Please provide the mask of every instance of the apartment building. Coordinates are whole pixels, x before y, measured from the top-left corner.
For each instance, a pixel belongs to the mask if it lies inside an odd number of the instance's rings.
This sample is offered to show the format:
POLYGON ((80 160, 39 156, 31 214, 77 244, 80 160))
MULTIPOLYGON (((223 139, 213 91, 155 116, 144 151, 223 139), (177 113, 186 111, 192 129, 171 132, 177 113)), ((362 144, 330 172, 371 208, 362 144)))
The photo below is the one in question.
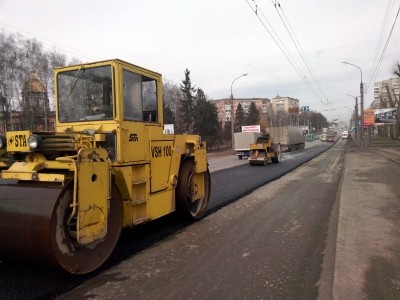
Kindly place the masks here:
POLYGON ((298 114, 300 110, 299 106, 300 100, 289 97, 282 97, 278 95, 276 97, 272 99, 272 109, 275 114, 279 113, 294 114, 298 114))
POLYGON ((211 100, 211 104, 212 102, 217 107, 218 115, 219 120, 222 122, 222 126, 225 126, 225 123, 231 121, 231 104, 233 100, 233 108, 236 113, 237 107, 240 103, 245 113, 247 113, 249 109, 251 103, 254 102, 260 113, 260 118, 263 120, 267 120, 268 116, 272 113, 271 100, 267 98, 243 98, 239 99, 235 98, 234 99, 228 98, 224 98, 226 99, 211 100))
POLYGON ((398 78, 393 78, 386 80, 374 83, 374 100, 371 105, 372 108, 387 108, 396 107, 399 105, 400 97, 400 77, 396 77, 398 78))

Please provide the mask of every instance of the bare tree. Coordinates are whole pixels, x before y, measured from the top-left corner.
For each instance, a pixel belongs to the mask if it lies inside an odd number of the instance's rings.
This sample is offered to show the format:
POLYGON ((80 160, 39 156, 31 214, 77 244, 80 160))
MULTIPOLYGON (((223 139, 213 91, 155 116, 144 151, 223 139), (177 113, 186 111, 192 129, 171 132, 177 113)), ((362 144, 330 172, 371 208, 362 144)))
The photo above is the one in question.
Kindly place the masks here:
POLYGON ((172 81, 165 80, 163 83, 163 97, 164 113, 167 113, 169 117, 164 121, 164 123, 168 120, 169 122, 174 119, 174 123, 176 132, 182 131, 182 129, 177 127, 179 123, 180 125, 179 118, 179 112, 180 102, 183 97, 182 93, 178 85, 173 83, 172 81))
MULTIPOLYGON (((397 102, 397 107, 396 120, 396 124, 395 128, 396 132, 396 137, 399 138, 400 136, 400 94, 396 100, 395 98, 395 102, 397 102)), ((393 74, 398 76, 399 78, 400 76, 400 63, 398 60, 397 63, 395 67, 393 69, 393 74)), ((395 97, 397 96, 395 95, 394 95, 395 97)))
POLYGON ((15 36, 7 36, 3 30, 0 34, 0 94, 2 98, 2 108, 3 112, 1 117, 1 121, 3 125, 5 132, 10 126, 11 111, 15 108, 16 104, 15 102, 17 98, 18 94, 16 87, 17 81, 16 63, 17 59, 17 42, 15 36))
POLYGON ((12 115, 17 112, 21 114, 21 120, 31 123, 27 120, 34 118, 37 113, 34 109, 49 111, 54 108, 54 101, 53 97, 54 83, 53 71, 55 67, 66 65, 66 56, 55 51, 45 51, 42 44, 35 39, 28 39, 19 34, 6 34, 3 29, 0 33, 0 96, 1 100, 0 107, 0 121, 5 132, 7 129, 20 130, 24 124, 11 124, 12 115), (30 108, 24 104, 23 93, 26 83, 28 82, 33 71, 44 86, 44 91, 46 100, 41 103, 46 106, 37 108, 31 105, 30 108), (30 114, 32 118, 26 118, 30 114))
POLYGON ((400 76, 400 63, 399 60, 393 69, 393 74, 398 76, 399 78, 400 76))

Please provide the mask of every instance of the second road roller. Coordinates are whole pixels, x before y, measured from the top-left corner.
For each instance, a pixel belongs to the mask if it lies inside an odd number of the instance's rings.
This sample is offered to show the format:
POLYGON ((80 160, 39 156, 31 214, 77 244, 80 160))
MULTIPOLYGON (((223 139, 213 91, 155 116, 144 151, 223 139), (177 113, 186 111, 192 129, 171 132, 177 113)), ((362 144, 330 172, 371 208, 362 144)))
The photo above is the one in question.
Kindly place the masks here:
POLYGON ((145 223, 176 211, 196 220, 203 217, 209 203, 211 186, 206 153, 206 143, 197 135, 182 135, 164 134, 163 126, 162 76, 156 72, 116 59, 55 69, 55 132, 11 131, 0 137, 1 160, 0 165, 0 260, 12 259, 33 261, 57 266, 72 274, 86 274, 99 268, 110 256, 118 240, 122 229, 145 223))
POLYGON ((281 162, 282 158, 282 152, 280 143, 274 141, 274 137, 271 137, 268 132, 263 132, 257 139, 254 143, 250 144, 249 148, 250 148, 248 160, 250 165, 266 165, 270 159, 273 163, 277 163, 281 162))

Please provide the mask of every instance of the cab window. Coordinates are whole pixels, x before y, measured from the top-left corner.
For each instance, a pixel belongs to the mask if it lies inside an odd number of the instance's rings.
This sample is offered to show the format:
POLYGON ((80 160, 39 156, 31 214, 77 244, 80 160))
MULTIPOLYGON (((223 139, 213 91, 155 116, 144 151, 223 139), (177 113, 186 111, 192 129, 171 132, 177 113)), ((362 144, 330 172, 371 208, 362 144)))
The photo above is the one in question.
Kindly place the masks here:
POLYGON ((124 69, 123 74, 124 116, 124 120, 151 122, 157 122, 157 95, 156 82, 155 80, 142 75, 131 72, 124 69))

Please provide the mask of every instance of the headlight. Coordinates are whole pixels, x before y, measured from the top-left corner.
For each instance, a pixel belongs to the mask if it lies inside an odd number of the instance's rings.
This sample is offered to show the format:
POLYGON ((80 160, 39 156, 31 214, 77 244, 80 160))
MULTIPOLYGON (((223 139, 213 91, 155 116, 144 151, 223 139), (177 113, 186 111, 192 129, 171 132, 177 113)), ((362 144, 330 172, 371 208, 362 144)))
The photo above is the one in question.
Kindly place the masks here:
POLYGON ((0 149, 2 149, 6 148, 6 137, 2 136, 0 136, 0 149))
POLYGON ((29 136, 28 140, 28 144, 30 148, 35 149, 39 146, 40 142, 41 141, 40 136, 36 135, 32 135, 30 136, 29 136))

